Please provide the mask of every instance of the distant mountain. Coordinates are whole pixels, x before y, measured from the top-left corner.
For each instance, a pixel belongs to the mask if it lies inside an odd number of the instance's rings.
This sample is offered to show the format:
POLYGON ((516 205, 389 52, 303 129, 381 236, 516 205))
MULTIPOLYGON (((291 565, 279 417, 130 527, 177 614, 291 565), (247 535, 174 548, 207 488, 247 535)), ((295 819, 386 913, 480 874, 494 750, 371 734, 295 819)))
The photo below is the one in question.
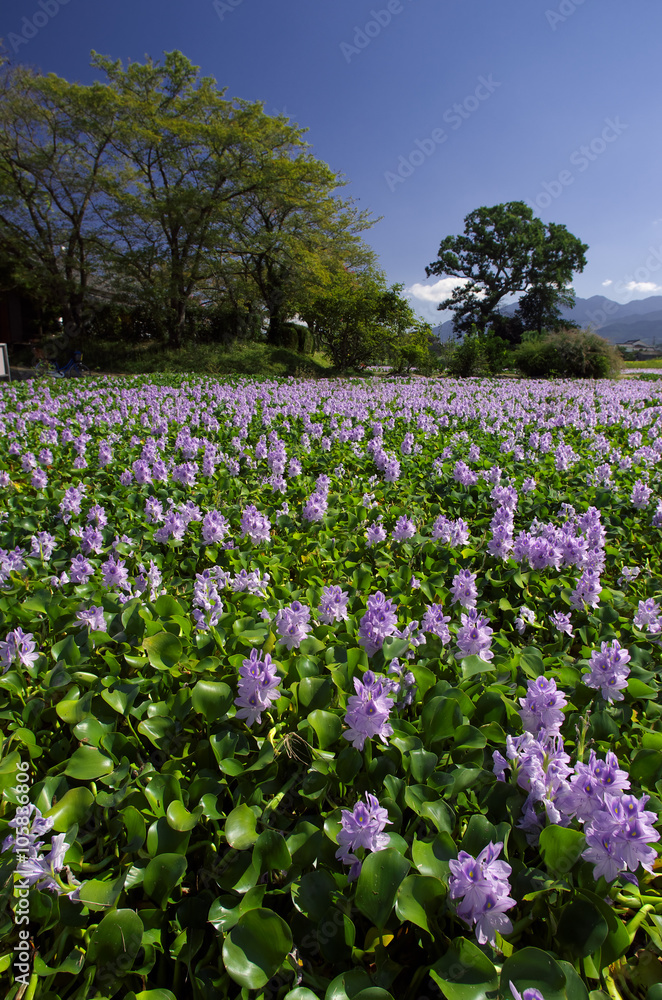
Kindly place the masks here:
MULTIPOLYGON (((564 317, 571 320, 583 328, 590 326, 612 343, 620 343, 628 340, 639 339, 652 344, 656 342, 662 343, 662 295, 652 296, 625 304, 621 304, 600 295, 585 299, 577 297, 574 309, 562 308, 561 312, 564 317)), ((449 320, 434 328, 433 332, 443 343, 453 337, 453 321, 449 320)), ((517 303, 513 303, 500 310, 507 315, 513 315, 517 308, 517 303)))

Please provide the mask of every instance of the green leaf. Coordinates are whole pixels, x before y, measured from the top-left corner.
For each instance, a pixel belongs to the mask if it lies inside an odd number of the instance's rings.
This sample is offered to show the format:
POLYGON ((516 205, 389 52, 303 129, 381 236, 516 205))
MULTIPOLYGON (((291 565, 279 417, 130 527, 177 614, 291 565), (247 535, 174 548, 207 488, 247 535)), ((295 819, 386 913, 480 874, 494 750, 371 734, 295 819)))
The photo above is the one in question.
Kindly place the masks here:
POLYGON ((493 662, 487 662, 475 654, 471 654, 462 658, 461 661, 462 679, 466 680, 480 674, 493 672, 497 669, 493 662))
POLYGON ((445 954, 430 968, 430 975, 440 988, 447 1000, 487 1000, 486 994, 496 992, 498 985, 498 976, 497 971, 490 959, 470 940, 461 937, 454 939, 445 954))
POLYGON ((292 860, 284 838, 275 830, 267 829, 260 834, 255 843, 253 850, 253 865, 257 868, 258 875, 272 871, 287 871, 292 860))
POLYGON ((521 995, 524 989, 534 988, 540 991, 546 1000, 565 1000, 566 977, 564 971, 548 952, 532 947, 527 947, 517 951, 505 961, 501 973, 500 988, 503 995, 512 999, 510 985, 511 981, 521 995))
POLYGON ((79 787, 68 790, 64 795, 49 811, 45 813, 44 817, 53 819, 53 831, 58 833, 65 832, 75 824, 79 824, 88 818, 95 801, 93 793, 87 788, 79 787))
POLYGON ((611 907, 607 905, 601 897, 588 890, 584 889, 581 894, 591 901, 607 922, 608 933, 601 949, 601 959, 600 966, 604 967, 612 964, 626 952, 630 945, 629 935, 623 922, 611 907))
POLYGON ((572 900, 562 908, 555 937, 560 945, 574 956, 583 957, 591 955, 599 949, 607 937, 609 928, 606 920, 598 908, 589 899, 580 896, 572 900))
POLYGON ((404 879, 397 891, 395 906, 396 914, 401 921, 410 921, 431 934, 428 922, 428 915, 440 912, 441 905, 446 895, 446 889, 442 882, 436 878, 419 875, 410 875, 404 879))
POLYGON ((203 806, 198 806, 193 812, 189 812, 180 800, 175 800, 168 805, 166 816, 168 824, 175 830, 181 832, 186 832, 192 830, 197 824, 203 813, 203 806))
POLYGON ((143 639, 142 646, 147 653, 150 664, 158 670, 168 670, 175 666, 182 657, 183 649, 180 638, 168 632, 164 631, 152 636, 148 636, 143 639))
POLYGON ((231 978, 240 985, 249 989, 261 989, 273 975, 274 976, 286 958, 293 945, 292 933, 285 921, 272 910, 265 908, 257 908, 244 913, 225 938, 222 951, 224 965, 231 978))
POLYGON ((362 864, 356 891, 356 906, 376 926, 380 928, 384 927, 392 910, 398 888, 404 879, 410 867, 409 862, 403 858, 401 854, 391 847, 368 855, 362 864))
POLYGON ((114 770, 114 763, 110 758, 102 754, 96 747, 81 746, 74 753, 70 759, 63 773, 80 781, 93 781, 104 775, 109 774, 114 770))
POLYGON ((421 730, 427 742, 431 743, 452 738, 457 730, 462 724, 463 718, 461 709, 455 699, 438 696, 430 699, 424 707, 421 716, 421 730))
POLYGON ((191 703, 195 712, 203 715, 208 723, 222 720, 226 715, 233 701, 233 693, 228 685, 222 682, 198 681, 192 690, 191 703))
POLYGON ((309 713, 308 717, 308 721, 317 735, 320 749, 323 750, 335 743, 340 736, 342 731, 342 721, 337 715, 321 709, 317 709, 309 713))
POLYGON ((539 842, 541 854, 549 872, 555 875, 564 875, 568 873, 580 857, 586 846, 584 834, 579 831, 554 825, 550 825, 541 831, 539 842))
POLYGON ((105 881, 95 879, 84 882, 79 889, 79 902, 94 911, 108 910, 113 906, 124 886, 125 876, 121 875, 117 880, 105 881))
POLYGON ((159 854, 149 862, 145 871, 143 884, 145 892, 162 909, 166 908, 170 895, 185 873, 187 868, 186 858, 179 854, 159 854))
POLYGON ((315 923, 319 923, 324 914, 331 904, 333 895, 337 892, 337 886, 330 873, 323 869, 317 869, 302 876, 300 880, 291 887, 291 894, 293 902, 297 909, 315 923))
POLYGON ((89 962, 97 966, 97 973, 104 976, 104 989, 108 990, 107 978, 116 979, 125 976, 131 969, 137 954, 141 946, 144 929, 142 921, 136 912, 130 909, 118 909, 106 913, 91 936, 88 955, 89 962))
POLYGON ((244 850, 253 845, 258 839, 256 828, 257 822, 255 814, 251 808, 245 804, 240 804, 228 815, 225 825, 225 834, 228 844, 236 850, 244 850))

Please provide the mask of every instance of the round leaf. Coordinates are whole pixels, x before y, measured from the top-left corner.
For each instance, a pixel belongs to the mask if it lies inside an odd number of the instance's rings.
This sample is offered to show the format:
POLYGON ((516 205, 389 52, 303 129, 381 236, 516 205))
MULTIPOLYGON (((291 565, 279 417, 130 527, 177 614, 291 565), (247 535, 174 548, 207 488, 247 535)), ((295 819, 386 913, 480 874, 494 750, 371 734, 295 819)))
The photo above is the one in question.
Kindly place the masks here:
POLYGON ((108 774, 114 770, 113 760, 103 754, 96 747, 81 746, 75 751, 64 770, 64 774, 82 781, 93 781, 104 775, 108 774))
POLYGON ((256 908, 242 915, 236 925, 231 929, 224 942, 222 951, 225 968, 235 982, 250 989, 261 989, 278 970, 292 948, 293 942, 291 930, 284 920, 270 909, 256 908))
POLYGON ((186 858, 179 854, 160 854, 151 860, 145 870, 143 886, 146 892, 163 910, 167 904, 169 896, 177 884, 184 876, 187 866, 186 858))
POLYGON ((392 909, 398 888, 408 872, 410 865, 393 847, 368 854, 362 865, 356 892, 356 905, 361 912, 379 928, 384 927, 392 909))
POLYGON ((88 818, 91 809, 94 803, 94 795, 88 788, 78 787, 67 791, 57 804, 44 814, 46 818, 54 818, 53 828, 54 832, 65 832, 75 824, 79 824, 88 818))
POLYGON ((487 1000, 486 993, 497 991, 498 981, 497 971, 490 959, 470 940, 461 937, 453 940, 449 949, 430 969, 430 975, 440 988, 447 1000, 487 1000))
POLYGON ((244 850, 251 846, 257 841, 258 837, 256 830, 256 815, 246 804, 240 804, 228 815, 225 825, 225 834, 228 844, 236 850, 244 850))

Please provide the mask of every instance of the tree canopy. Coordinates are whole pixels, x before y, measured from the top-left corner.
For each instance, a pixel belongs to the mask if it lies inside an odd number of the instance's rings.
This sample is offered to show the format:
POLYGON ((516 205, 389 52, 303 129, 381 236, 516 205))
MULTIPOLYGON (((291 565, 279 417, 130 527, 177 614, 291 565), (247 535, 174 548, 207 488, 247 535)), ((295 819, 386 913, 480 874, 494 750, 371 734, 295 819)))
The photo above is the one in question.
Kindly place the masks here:
POLYGON ((445 237, 441 242, 437 259, 425 268, 427 276, 450 276, 464 280, 437 308, 454 310, 454 329, 463 334, 474 328, 483 334, 492 326, 497 333, 499 328, 499 304, 509 296, 521 293, 517 317, 525 329, 557 326, 560 305, 574 305, 574 295, 570 283, 574 273, 582 271, 586 263, 585 252, 589 248, 562 225, 543 223, 524 202, 517 201, 478 209, 465 216, 464 235, 445 237))
POLYGON ((191 318, 201 310, 236 315, 257 310, 268 323, 270 340, 278 344, 279 327, 345 266, 359 270, 374 265, 374 254, 359 235, 377 221, 338 194, 345 181, 311 154, 302 129, 282 116, 267 116, 261 103, 228 99, 212 77, 206 77, 180 52, 165 53, 164 61, 127 65, 92 52, 92 65, 105 74, 106 81, 84 86, 22 67, 0 66, 0 272, 35 302, 47 323, 60 316, 78 330, 107 304, 148 316, 152 333, 161 333, 176 347, 191 333, 191 318))

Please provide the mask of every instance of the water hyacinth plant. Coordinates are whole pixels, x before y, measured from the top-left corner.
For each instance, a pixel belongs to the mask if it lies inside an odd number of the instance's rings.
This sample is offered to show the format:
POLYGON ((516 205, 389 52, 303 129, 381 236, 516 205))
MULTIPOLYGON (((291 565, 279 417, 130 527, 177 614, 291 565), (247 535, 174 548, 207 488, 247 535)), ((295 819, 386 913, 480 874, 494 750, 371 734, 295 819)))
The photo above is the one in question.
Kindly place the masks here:
POLYGON ((656 1000, 662 951, 659 852, 662 775, 661 633, 662 627, 662 398, 655 382, 479 381, 374 378, 367 382, 172 378, 0 385, 0 711, 2 719, 0 838, 5 906, 0 961, 12 999, 22 987, 11 964, 26 904, 30 946, 26 990, 47 1000, 225 998, 480 1000, 487 995, 515 1000, 656 1000))

